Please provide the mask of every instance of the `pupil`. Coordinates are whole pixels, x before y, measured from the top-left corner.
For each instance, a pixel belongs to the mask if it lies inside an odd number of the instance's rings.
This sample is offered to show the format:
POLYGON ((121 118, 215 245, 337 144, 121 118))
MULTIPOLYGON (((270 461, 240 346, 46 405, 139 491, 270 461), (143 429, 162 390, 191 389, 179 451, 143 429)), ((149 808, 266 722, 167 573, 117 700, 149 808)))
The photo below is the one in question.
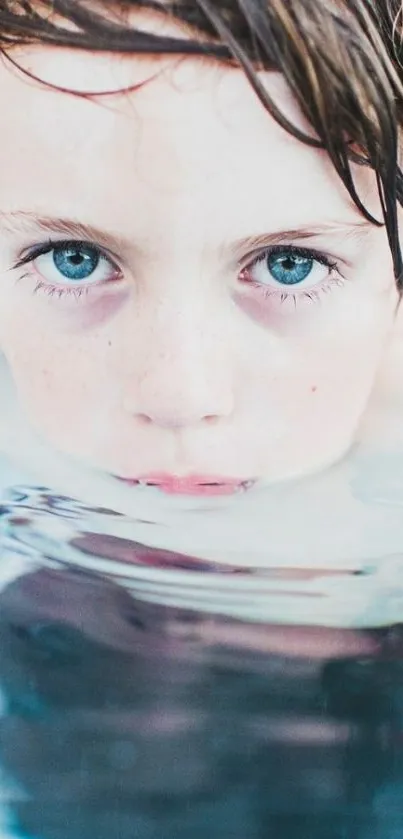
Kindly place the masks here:
POLYGON ((66 279, 75 280, 80 280, 88 278, 95 270, 99 262, 99 255, 94 249, 81 247, 79 248, 71 248, 55 249, 53 253, 53 260, 57 269, 66 279))
POLYGON ((306 257, 294 255, 287 253, 281 253, 270 256, 268 260, 268 266, 271 273, 275 280, 280 283, 286 285, 294 285, 300 283, 311 273, 313 265, 313 259, 306 257))

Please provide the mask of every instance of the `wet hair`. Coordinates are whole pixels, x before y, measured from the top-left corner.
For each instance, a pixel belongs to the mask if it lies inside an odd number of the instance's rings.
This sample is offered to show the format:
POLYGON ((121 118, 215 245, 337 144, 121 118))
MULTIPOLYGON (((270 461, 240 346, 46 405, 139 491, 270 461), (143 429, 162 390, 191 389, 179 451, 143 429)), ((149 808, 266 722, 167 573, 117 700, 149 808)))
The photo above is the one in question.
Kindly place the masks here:
POLYGON ((398 203, 403 204, 403 177, 399 162, 399 131, 403 118, 403 12, 401 0, 249 0, 125 0, 118 2, 101 0, 0 0, 0 48, 12 59, 12 45, 40 43, 102 51, 139 54, 164 54, 202 56, 242 68, 264 106, 283 127, 302 142, 325 149, 353 201, 363 216, 377 225, 385 225, 398 286, 403 289, 403 264, 398 232, 398 203), (277 70, 282 73, 312 129, 309 135, 301 131, 282 114, 261 83, 257 70, 277 70), (124 20, 131 9, 167 15, 182 24, 187 37, 176 38, 139 31, 124 20), (368 166, 375 172, 382 210, 382 219, 375 219, 363 204, 354 184, 352 163, 368 166))

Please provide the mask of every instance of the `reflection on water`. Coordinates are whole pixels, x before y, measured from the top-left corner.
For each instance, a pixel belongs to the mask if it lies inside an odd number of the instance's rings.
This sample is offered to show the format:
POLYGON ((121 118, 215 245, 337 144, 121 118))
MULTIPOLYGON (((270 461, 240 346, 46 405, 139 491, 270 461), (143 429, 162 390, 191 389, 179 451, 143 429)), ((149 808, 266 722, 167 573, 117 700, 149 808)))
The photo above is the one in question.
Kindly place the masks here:
MULTIPOLYGON (((277 561, 276 552, 268 544, 263 567, 254 566, 252 550, 245 566, 240 563, 235 554, 233 563, 217 561, 157 545, 170 539, 167 526, 141 517, 135 519, 103 508, 93 507, 62 495, 55 495, 45 488, 19 486, 8 491, 1 506, 1 539, 5 555, 2 565, 3 578, 15 573, 17 557, 25 573, 26 567, 79 568, 103 574, 133 593, 137 598, 167 605, 191 608, 248 620, 283 624, 327 626, 342 628, 365 628, 399 623, 403 612, 403 557, 400 552, 375 558, 362 557, 330 563, 327 557, 319 564, 277 561)), ((207 527, 210 519, 206 513, 203 521, 207 527)))
POLYGON ((4 826, 2 836, 30 839, 302 839, 401 839, 403 828, 402 776, 403 770, 403 653, 401 560, 397 552, 383 558, 306 566, 271 561, 266 568, 203 557, 175 550, 166 524, 140 516, 137 520, 51 493, 45 488, 15 488, 6 493, 1 510, 0 677, 2 697, 0 747, 3 774, 4 826))

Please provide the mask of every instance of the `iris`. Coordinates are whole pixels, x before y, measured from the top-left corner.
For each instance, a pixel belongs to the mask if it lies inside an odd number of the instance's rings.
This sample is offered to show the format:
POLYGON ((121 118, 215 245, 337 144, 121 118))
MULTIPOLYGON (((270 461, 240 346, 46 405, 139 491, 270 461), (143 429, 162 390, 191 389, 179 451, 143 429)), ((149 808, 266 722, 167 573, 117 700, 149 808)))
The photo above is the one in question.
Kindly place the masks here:
POLYGON ((295 255, 286 249, 283 252, 272 254, 267 258, 267 266, 273 278, 278 282, 284 285, 294 285, 300 283, 308 277, 312 270, 314 261, 311 257, 295 255))
POLYGON ((100 260, 100 255, 92 246, 78 245, 80 246, 70 246, 57 249, 56 247, 53 252, 53 260, 57 269, 65 279, 77 281, 87 279, 96 269, 100 260))

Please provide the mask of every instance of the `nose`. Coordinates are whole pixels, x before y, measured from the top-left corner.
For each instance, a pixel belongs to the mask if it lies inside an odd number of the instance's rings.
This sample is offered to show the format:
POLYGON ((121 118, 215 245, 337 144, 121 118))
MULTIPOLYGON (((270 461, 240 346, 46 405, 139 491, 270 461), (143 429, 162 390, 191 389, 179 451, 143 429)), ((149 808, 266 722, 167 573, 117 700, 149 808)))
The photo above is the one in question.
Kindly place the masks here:
POLYGON ((231 416, 234 408, 233 375, 229 342, 218 332, 179 317, 151 329, 141 342, 137 339, 135 352, 131 351, 132 362, 130 371, 126 378, 123 397, 123 409, 142 423, 151 423, 161 428, 177 430, 193 427, 203 423, 214 423, 231 416))

